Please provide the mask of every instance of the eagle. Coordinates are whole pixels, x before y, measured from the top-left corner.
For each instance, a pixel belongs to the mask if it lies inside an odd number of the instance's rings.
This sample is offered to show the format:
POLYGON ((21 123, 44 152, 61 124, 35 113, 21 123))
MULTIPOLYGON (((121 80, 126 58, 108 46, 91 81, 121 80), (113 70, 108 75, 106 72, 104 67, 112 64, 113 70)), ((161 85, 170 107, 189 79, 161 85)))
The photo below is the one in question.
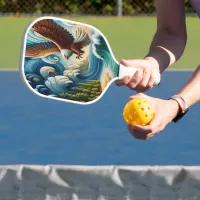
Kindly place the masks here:
POLYGON ((27 45, 26 50, 26 57, 28 57, 41 58, 53 53, 61 53, 64 58, 68 60, 74 54, 76 54, 76 59, 80 59, 84 53, 83 48, 89 45, 90 43, 90 39, 87 33, 79 27, 75 26, 72 29, 72 34, 61 26, 56 23, 51 19, 43 19, 43 20, 36 22, 32 27, 33 30, 48 40, 47 42, 43 42, 34 44, 27 45))

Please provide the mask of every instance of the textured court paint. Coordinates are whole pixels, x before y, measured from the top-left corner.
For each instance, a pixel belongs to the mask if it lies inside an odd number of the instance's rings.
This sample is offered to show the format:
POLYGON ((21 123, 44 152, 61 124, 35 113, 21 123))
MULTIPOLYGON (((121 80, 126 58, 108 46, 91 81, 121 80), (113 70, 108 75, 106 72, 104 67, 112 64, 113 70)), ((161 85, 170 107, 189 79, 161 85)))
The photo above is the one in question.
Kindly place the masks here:
MULTIPOLYGON (((170 124, 164 131, 148 141, 138 141, 131 137, 126 128, 122 114, 123 108, 130 95, 135 93, 124 87, 117 88, 114 84, 100 101, 92 105, 84 106, 69 104, 41 98, 31 93, 23 84, 20 78, 19 72, 0 72, 0 86, 1 90, 0 103, 0 164, 65 164, 98 165, 158 165, 199 165, 200 143, 199 127, 200 113, 200 104, 194 105, 189 113, 177 124, 170 124)), ((190 76, 192 72, 167 72, 163 75, 161 85, 147 94, 159 97, 167 98, 179 90, 190 76)))

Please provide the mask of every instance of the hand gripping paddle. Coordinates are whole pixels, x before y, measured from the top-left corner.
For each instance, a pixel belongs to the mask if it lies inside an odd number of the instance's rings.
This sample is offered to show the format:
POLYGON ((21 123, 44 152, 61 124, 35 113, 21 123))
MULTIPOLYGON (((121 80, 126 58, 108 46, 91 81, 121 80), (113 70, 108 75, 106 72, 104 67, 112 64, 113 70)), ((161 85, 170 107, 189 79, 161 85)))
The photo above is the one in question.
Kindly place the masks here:
MULTIPOLYGON (((128 75, 132 77, 138 68, 126 67, 120 64, 115 58, 108 42, 104 35, 96 28, 90 25, 63 19, 51 17, 41 17, 32 22, 26 30, 23 45, 21 63, 21 70, 22 77, 25 83, 32 92, 42 97, 68 102, 82 104, 90 104, 95 102, 100 99, 113 81, 128 75)), ((155 86, 160 82, 160 74, 158 74, 155 86)))

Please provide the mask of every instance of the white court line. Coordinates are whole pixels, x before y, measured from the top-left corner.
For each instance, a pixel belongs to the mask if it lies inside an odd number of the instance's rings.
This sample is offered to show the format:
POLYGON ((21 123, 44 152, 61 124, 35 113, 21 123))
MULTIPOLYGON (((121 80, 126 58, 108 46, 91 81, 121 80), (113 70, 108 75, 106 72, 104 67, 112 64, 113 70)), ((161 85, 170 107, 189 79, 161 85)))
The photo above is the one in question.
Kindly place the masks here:
MULTIPOLYGON (((181 71, 179 72, 184 71, 193 71, 196 69, 183 68, 179 68, 181 69, 168 69, 164 71, 172 72, 181 71)), ((20 70, 18 69, 14 69, 4 68, 0 68, 0 73, 1 71, 6 72, 15 72, 20 70)))
POLYGON ((164 71, 172 72, 181 71, 179 72, 183 71, 181 72, 188 71, 194 71, 196 69, 185 68, 182 68, 178 69, 168 69, 164 71))
POLYGON ((6 68, 2 68, 1 67, 0 72, 10 72, 19 71, 19 69, 12 69, 6 68))

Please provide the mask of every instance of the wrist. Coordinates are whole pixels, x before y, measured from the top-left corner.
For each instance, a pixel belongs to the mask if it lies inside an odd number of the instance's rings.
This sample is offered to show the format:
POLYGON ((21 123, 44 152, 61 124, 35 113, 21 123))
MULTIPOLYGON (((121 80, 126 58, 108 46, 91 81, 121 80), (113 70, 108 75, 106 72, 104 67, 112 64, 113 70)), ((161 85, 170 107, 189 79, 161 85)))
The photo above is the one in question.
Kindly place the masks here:
POLYGON ((166 48, 162 46, 155 46, 151 48, 149 54, 145 57, 150 57, 155 59, 157 62, 159 66, 160 73, 162 73, 166 68, 170 66, 177 61, 176 60, 176 59, 174 54, 166 48))
POLYGON ((150 61, 151 63, 151 67, 156 70, 156 71, 160 73, 160 69, 158 61, 153 57, 149 56, 147 57, 146 57, 143 59, 150 61))
POLYGON ((174 112, 172 118, 172 120, 177 116, 180 111, 180 109, 179 105, 175 100, 171 99, 169 99, 168 102, 170 103, 170 107, 174 112))
POLYGON ((177 107, 173 108, 176 113, 176 115, 172 121, 175 122, 179 121, 188 111, 189 110, 188 107, 187 103, 184 98, 179 95, 175 95, 171 97, 170 96, 169 101, 173 101, 177 104, 175 105, 178 105, 178 110, 177 107), (177 111, 179 112, 176 112, 177 111))

